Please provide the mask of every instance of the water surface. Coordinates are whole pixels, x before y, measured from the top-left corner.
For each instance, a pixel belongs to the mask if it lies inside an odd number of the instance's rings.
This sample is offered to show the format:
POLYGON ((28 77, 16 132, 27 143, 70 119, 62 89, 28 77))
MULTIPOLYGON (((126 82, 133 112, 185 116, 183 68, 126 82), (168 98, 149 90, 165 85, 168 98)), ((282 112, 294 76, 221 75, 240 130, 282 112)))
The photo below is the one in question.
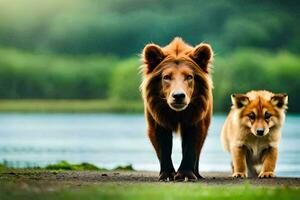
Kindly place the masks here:
MULTIPOLYGON (((16 166, 42 166, 62 160, 74 163, 87 162, 93 163, 100 167, 112 168, 118 165, 133 164, 134 168, 140 170, 159 170, 159 165, 153 149, 146 135, 145 126, 145 121, 143 115, 107 114, 0 114, 0 161, 6 160, 16 166)), ((300 116, 288 116, 285 125, 280 146, 280 152, 277 167, 277 174, 280 176, 300 176, 300 116)), ((229 154, 223 151, 219 137, 221 128, 226 116, 218 115, 213 117, 213 121, 201 155, 200 164, 200 171, 230 171, 230 158, 229 154)), ((181 155, 180 138, 174 138, 173 160, 176 168, 179 166, 181 155)))

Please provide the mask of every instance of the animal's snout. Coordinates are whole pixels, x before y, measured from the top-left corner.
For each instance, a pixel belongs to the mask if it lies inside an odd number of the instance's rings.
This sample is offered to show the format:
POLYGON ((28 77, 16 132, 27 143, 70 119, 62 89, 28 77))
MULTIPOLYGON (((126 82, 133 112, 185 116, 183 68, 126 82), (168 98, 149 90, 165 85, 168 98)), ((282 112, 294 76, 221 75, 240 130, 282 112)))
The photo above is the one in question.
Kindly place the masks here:
POLYGON ((175 102, 178 103, 182 103, 185 98, 186 95, 182 92, 175 92, 172 94, 172 98, 173 97, 175 102))
POLYGON ((258 136, 263 136, 264 134, 264 130, 265 132, 264 128, 258 128, 256 131, 258 136))
POLYGON ((181 111, 185 109, 189 103, 189 98, 186 94, 184 90, 175 90, 170 94, 168 99, 168 103, 171 108, 176 111, 181 111))

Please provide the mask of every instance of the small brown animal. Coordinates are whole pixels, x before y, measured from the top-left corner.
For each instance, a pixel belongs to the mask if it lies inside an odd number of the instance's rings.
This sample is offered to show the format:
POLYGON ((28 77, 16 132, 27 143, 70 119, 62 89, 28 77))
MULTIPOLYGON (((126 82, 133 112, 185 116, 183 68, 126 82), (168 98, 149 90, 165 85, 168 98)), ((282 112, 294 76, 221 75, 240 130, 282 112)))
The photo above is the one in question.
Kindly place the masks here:
POLYGON ((287 108, 288 100, 288 96, 285 94, 274 94, 268 91, 252 91, 245 94, 233 94, 231 97, 233 105, 223 127, 221 135, 221 139, 225 150, 231 153, 232 159, 233 177, 255 177, 266 178, 275 176, 275 169, 278 152, 278 147, 281 134, 281 128, 285 119, 285 112, 287 108))
POLYGON ((213 57, 213 52, 210 45, 202 43, 194 47, 187 44, 180 38, 176 37, 171 43, 164 47, 161 47, 155 44, 149 44, 145 46, 142 55, 143 63, 142 68, 144 80, 141 85, 141 89, 144 102, 145 114, 147 122, 147 132, 160 162, 160 173, 159 180, 165 181, 170 180, 174 180, 181 181, 186 179, 195 180, 202 178, 198 170, 199 155, 206 137, 211 118, 212 110, 212 81, 210 75, 210 64, 213 57), (180 132, 182 140, 182 160, 179 168, 176 174, 171 157, 173 132, 180 132))

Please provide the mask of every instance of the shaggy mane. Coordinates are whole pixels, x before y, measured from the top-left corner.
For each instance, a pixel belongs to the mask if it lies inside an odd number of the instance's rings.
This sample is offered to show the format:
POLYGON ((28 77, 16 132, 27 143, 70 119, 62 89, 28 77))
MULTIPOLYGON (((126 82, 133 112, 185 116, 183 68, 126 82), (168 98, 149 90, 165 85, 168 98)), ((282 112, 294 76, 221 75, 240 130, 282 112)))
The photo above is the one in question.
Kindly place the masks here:
MULTIPOLYGON (((184 123, 192 124, 198 122, 206 116, 211 111, 212 105, 212 82, 210 74, 202 70, 200 66, 190 57, 190 54, 195 48, 186 43, 180 38, 176 37, 171 43, 164 47, 162 47, 162 51, 165 55, 165 57, 155 68, 150 74, 145 69, 145 64, 141 66, 144 75, 142 84, 140 86, 144 101, 145 111, 149 112, 156 122, 173 130, 177 129, 179 124, 184 123), (180 62, 185 62, 193 69, 195 77, 195 86, 193 95, 190 103, 186 109, 180 112, 176 112, 169 107, 166 100, 161 92, 162 85, 161 84, 161 75, 164 69, 169 67, 169 63, 178 63, 180 62)), ((208 66, 210 69, 210 62, 208 66)))

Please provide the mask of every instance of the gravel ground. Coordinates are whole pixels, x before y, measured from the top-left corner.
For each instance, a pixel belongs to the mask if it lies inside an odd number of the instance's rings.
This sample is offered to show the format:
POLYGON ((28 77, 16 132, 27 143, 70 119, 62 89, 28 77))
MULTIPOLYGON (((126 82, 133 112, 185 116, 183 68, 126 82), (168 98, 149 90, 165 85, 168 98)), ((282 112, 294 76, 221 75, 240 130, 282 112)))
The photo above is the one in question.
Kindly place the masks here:
MULTIPOLYGON (((11 185, 20 188, 35 188, 49 190, 53 190, 61 188, 75 188, 92 185, 99 185, 108 183, 113 184, 134 184, 138 183, 159 184, 176 184, 176 182, 158 182, 158 172, 151 172, 135 171, 131 172, 113 171, 106 172, 92 171, 55 171, 33 170, 14 170, 10 171, 0 172, 0 186, 7 186, 11 185)), ((229 173, 219 172, 208 172, 201 174, 206 178, 193 183, 197 184, 223 186, 238 185, 246 183, 255 186, 270 186, 275 187, 277 186, 300 187, 300 178, 280 177, 268 179, 250 178, 252 179, 235 179, 231 178, 229 173)))

